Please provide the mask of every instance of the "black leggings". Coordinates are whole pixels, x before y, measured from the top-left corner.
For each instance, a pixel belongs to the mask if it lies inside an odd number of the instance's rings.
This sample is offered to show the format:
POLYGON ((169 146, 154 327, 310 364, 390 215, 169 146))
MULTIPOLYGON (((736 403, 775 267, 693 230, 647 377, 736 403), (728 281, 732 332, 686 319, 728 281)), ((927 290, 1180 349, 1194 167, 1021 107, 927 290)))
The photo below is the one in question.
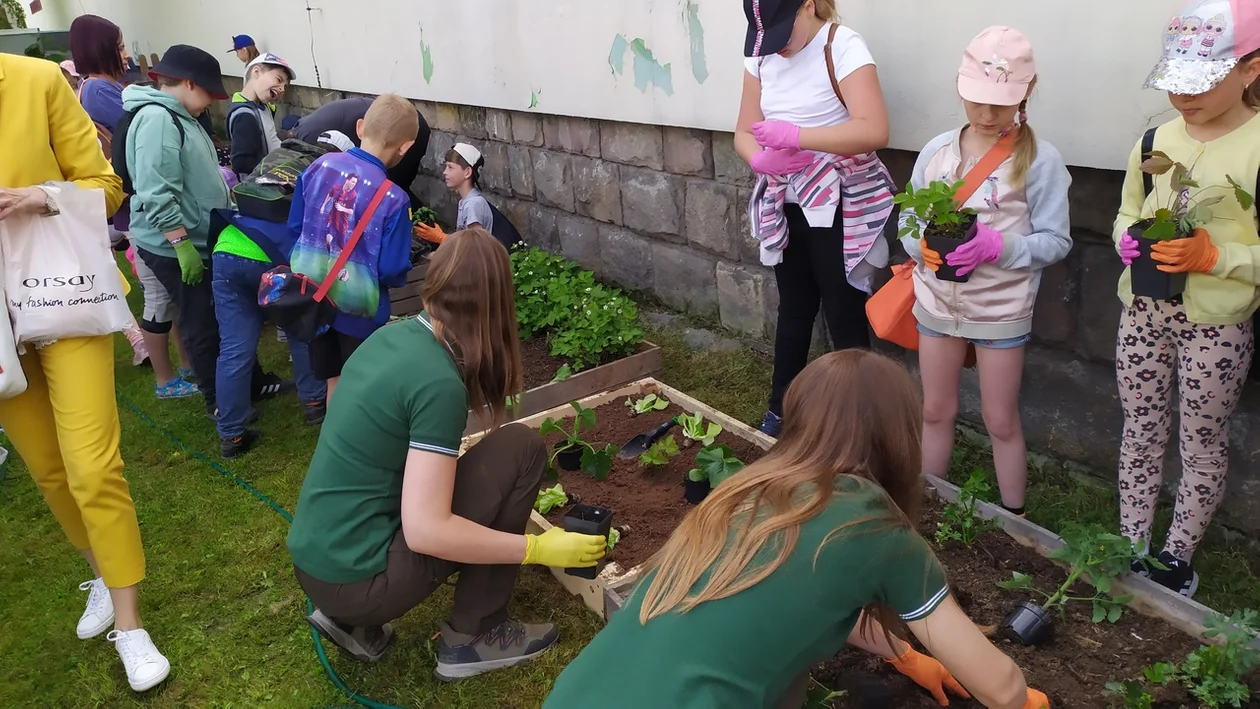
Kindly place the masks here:
POLYGON ((782 416, 783 397, 790 383, 807 363, 815 320, 821 304, 834 350, 870 347, 869 325, 865 309, 867 294, 849 284, 846 276, 842 214, 838 208, 832 227, 810 227, 798 205, 788 203, 785 207, 789 233, 789 242, 780 264, 774 267, 779 297, 770 411, 782 416))

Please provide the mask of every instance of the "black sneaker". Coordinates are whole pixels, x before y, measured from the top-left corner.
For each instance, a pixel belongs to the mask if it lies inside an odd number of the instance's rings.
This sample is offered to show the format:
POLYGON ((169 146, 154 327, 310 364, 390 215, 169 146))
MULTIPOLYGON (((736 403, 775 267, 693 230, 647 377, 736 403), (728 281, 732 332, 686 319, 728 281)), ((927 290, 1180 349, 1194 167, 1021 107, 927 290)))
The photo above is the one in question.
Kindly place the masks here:
POLYGON ((357 627, 335 622, 317 609, 306 620, 322 636, 356 659, 365 662, 376 662, 385 654, 395 639, 394 630, 389 623, 379 626, 357 627))
POLYGON ((448 682, 523 663, 551 648, 559 639, 558 631, 553 624, 529 625, 508 620, 478 636, 455 632, 446 622, 442 622, 438 651, 438 659, 435 675, 438 680, 448 682))
POLYGON ((1158 562, 1166 568, 1166 571, 1154 567, 1150 572, 1150 579, 1188 598, 1192 598, 1199 585, 1199 577, 1188 561, 1181 560, 1166 550, 1159 553, 1158 562))
POLYGON ((759 427, 760 431, 773 438, 778 438, 781 433, 783 421, 782 417, 767 410, 759 427))
POLYGON ((1151 578, 1152 570, 1144 559, 1135 559, 1131 564, 1131 572, 1136 575, 1146 578, 1151 578))
POLYGON ((221 454, 222 458, 227 459, 235 458, 248 452, 258 440, 260 434, 256 431, 251 429, 246 429, 241 435, 233 438, 221 440, 221 454))
POLYGON ((252 398, 256 401, 268 398, 295 390, 296 386, 294 379, 283 379, 274 374, 266 373, 258 388, 254 393, 252 398))
POLYGON ((327 409, 325 401, 309 402, 304 405, 305 426, 318 426, 322 424, 326 417, 327 409))

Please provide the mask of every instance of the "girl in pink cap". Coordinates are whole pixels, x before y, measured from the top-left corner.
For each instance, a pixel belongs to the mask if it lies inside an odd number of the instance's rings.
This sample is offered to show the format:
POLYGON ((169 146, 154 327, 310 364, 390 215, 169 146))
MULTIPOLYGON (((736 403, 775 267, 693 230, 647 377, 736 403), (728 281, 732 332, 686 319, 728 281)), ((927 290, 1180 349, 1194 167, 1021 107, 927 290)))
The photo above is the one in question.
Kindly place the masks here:
MULTIPOLYGON (((939 180, 951 184, 964 180, 976 187, 962 206, 977 213, 975 236, 943 257, 916 234, 903 235, 902 244, 917 265, 913 273, 916 301, 914 312, 919 328, 919 360, 924 391, 923 466, 927 475, 945 476, 953 452, 960 378, 969 345, 976 348, 983 419, 990 436, 1003 506, 1014 514, 1024 514, 1027 454, 1018 405, 1026 342, 1030 340, 1034 307, 1043 269, 1065 258, 1071 247, 1068 201, 1070 177, 1057 149, 1037 139, 1027 119, 1026 108, 1037 78, 1032 47, 1023 33, 1008 27, 989 27, 974 38, 966 50, 956 80, 968 122, 933 139, 920 153, 910 182, 917 190, 939 180), (945 264, 956 270, 958 281, 938 271, 945 264)), ((900 226, 917 225, 917 218, 903 209, 900 226)))
POLYGON ((1134 570, 1189 598, 1198 589, 1198 576, 1189 563, 1226 491, 1230 423, 1251 364, 1254 347, 1253 316, 1260 301, 1260 240, 1253 203, 1260 165, 1260 5, 1252 0, 1193 0, 1169 24, 1164 53, 1145 86, 1166 91, 1179 117, 1146 133, 1131 154, 1119 213, 1112 233, 1125 268, 1118 285, 1123 308, 1118 335, 1116 365, 1124 422, 1119 461, 1121 532, 1141 546, 1149 546, 1162 476, 1165 450, 1172 431, 1172 391, 1179 389, 1181 475, 1172 523, 1156 567, 1136 564, 1134 570), (1155 241, 1135 223, 1155 217, 1159 209, 1171 211, 1185 237, 1155 241), (1148 289, 1145 283, 1162 274, 1179 274, 1180 288, 1148 289), (1143 162, 1153 151, 1158 155, 1146 165, 1152 174, 1143 171, 1143 162))

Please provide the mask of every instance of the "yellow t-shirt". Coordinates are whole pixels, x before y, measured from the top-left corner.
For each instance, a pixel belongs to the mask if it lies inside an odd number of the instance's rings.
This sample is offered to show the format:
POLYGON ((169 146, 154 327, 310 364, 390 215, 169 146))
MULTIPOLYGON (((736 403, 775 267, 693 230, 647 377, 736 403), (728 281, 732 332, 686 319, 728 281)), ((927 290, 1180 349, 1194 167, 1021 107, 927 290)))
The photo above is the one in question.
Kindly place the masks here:
MULTIPOLYGON (((1225 196, 1224 200, 1212 207, 1214 219, 1204 226, 1220 251, 1216 266, 1210 274, 1190 273, 1183 296, 1188 318, 1195 323, 1210 325, 1233 325, 1249 320, 1260 304, 1260 236, 1257 230, 1256 205, 1244 210, 1235 198, 1227 179, 1228 175, 1249 193, 1255 193, 1260 161, 1260 118, 1259 114, 1233 132, 1204 144, 1187 134, 1185 121, 1180 117, 1159 127, 1154 138, 1154 148, 1187 167, 1192 178, 1202 186, 1204 197, 1225 196)), ((1113 241, 1117 242, 1134 222, 1154 217, 1156 209, 1167 205, 1173 192, 1170 173, 1154 176, 1154 190, 1149 196, 1145 192, 1140 165, 1143 159, 1140 141, 1131 154, 1123 188, 1121 208, 1113 229, 1113 241)), ((1130 273, 1126 267, 1119 281, 1118 295, 1127 306, 1133 302, 1130 273)))

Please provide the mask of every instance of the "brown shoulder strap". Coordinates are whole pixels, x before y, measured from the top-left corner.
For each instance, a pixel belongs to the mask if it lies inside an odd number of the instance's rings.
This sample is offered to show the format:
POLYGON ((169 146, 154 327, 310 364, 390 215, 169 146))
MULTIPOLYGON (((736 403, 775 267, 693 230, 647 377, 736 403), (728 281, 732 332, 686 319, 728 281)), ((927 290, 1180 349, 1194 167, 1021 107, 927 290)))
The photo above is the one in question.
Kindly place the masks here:
POLYGON ((827 42, 824 48, 824 52, 827 70, 831 85, 837 98, 841 103, 847 109, 836 75, 834 60, 832 54, 832 46, 838 27, 836 23, 830 23, 827 42))

